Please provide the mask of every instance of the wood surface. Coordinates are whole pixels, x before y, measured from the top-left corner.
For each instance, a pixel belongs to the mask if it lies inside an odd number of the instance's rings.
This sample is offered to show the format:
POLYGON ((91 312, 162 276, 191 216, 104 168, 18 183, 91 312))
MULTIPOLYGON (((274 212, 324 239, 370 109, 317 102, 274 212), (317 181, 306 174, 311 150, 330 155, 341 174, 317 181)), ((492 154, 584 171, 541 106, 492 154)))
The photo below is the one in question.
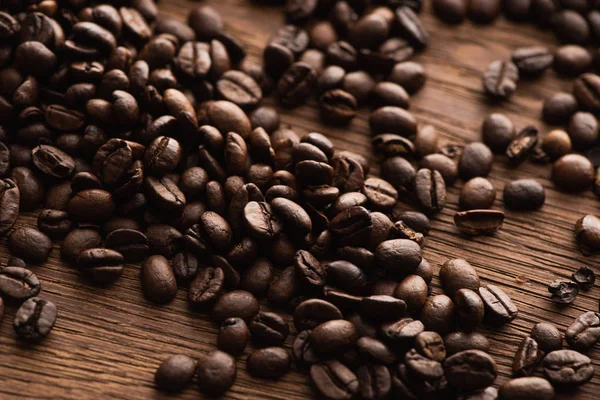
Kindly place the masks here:
MULTIPOLYGON (((42 282, 41 296, 56 303, 60 315, 52 333, 39 345, 26 345, 17 341, 11 325, 16 307, 9 305, 0 327, 0 398, 59 399, 146 399, 175 398, 154 388, 153 375, 160 362, 169 355, 180 353, 196 356, 214 349, 217 328, 206 315, 191 311, 187 305, 185 289, 179 289, 176 300, 165 306, 155 306, 142 297, 138 265, 128 265, 123 276, 109 288, 92 287, 80 278, 78 272, 61 263, 57 245, 47 263, 32 268, 42 282)), ((535 212, 507 212, 503 228, 494 236, 468 239, 458 234, 451 219, 456 211, 460 181, 449 190, 449 201, 443 212, 434 218, 423 256, 438 268, 446 259, 462 257, 475 266, 484 283, 498 284, 511 296, 519 308, 519 318, 499 331, 484 331, 491 340, 493 355, 499 366, 498 386, 508 379, 513 355, 520 341, 538 321, 553 321, 563 331, 581 312, 598 309, 599 287, 581 293, 572 305, 560 308, 550 302, 546 286, 555 279, 568 277, 582 265, 589 265, 598 273, 598 257, 584 257, 577 248, 571 228, 582 214, 598 212, 598 201, 591 192, 574 195, 559 193, 550 181, 550 167, 525 163, 517 168, 508 167, 505 157, 497 157, 490 178, 498 192, 494 208, 503 210, 502 189, 505 183, 517 178, 534 177, 546 188, 547 200, 542 209, 535 212)), ((429 76, 425 88, 412 99, 411 110, 420 122, 434 125, 448 143, 466 143, 480 139, 480 128, 483 118, 490 112, 498 111, 507 114, 519 129, 532 123, 545 132, 551 128, 540 123, 542 100, 557 91, 570 91, 572 81, 558 77, 552 70, 536 81, 520 81, 518 90, 508 103, 497 105, 490 104, 481 90, 480 75, 491 60, 508 57, 512 49, 526 45, 557 45, 553 36, 527 24, 519 25, 500 19, 491 26, 478 26, 468 22, 458 27, 448 26, 434 18, 427 6, 422 18, 431 35, 431 46, 414 59, 424 64, 429 76)), ((228 29, 247 44, 251 57, 260 57, 262 47, 272 32, 284 22, 279 8, 254 5, 247 0, 213 0, 197 3, 180 0, 161 0, 159 5, 163 13, 185 20, 188 9, 199 4, 210 4, 222 13, 228 29)), ((306 105, 291 111, 283 111, 283 124, 289 124, 301 134, 311 131, 326 133, 337 146, 372 157, 367 119, 369 110, 363 110, 348 128, 336 129, 320 123, 314 99, 306 105)), ((238 359, 238 380, 224 397, 239 399, 300 399, 314 397, 306 376, 294 370, 278 381, 254 379, 247 374, 245 364, 247 352, 238 359)), ((561 398, 600 399, 600 351, 597 347, 589 353, 597 370, 594 379, 574 394, 560 394, 561 398)), ((192 399, 203 398, 194 384, 176 398, 192 399)), ((35 214, 19 217, 18 225, 35 224, 35 214)), ((8 255, 4 238, 0 243, 2 262, 8 255)), ((433 293, 440 293, 439 282, 435 277, 433 293)), ((285 343, 291 345, 292 335, 285 343)))

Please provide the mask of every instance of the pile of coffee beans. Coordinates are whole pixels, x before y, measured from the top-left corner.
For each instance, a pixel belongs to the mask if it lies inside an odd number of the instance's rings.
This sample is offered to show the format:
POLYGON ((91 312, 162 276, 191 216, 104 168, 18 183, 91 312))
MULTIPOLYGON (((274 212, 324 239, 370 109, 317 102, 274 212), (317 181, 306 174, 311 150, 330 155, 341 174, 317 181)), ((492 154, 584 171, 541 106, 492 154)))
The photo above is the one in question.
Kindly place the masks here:
MULTIPOLYGON (((552 176, 557 188, 580 192, 598 182, 592 161, 570 150, 586 148, 598 138, 596 112, 600 77, 584 73, 575 83, 574 95, 558 94, 544 104, 544 119, 569 128, 551 132, 539 141, 537 128, 530 126, 517 131, 508 117, 494 113, 483 121, 481 143, 441 146, 434 126, 420 126, 409 111, 410 96, 426 84, 425 69, 409 59, 427 46, 429 37, 419 18, 421 0, 395 0, 376 7, 368 3, 288 1, 284 10, 289 24, 279 29, 265 46, 262 63, 252 62, 239 40, 225 31, 220 15, 207 5, 191 10, 187 24, 158 15, 154 0, 92 1, 7 1, 0 8, 0 229, 13 256, 0 270, 0 296, 21 304, 14 319, 14 331, 24 340, 37 341, 49 334, 57 318, 57 306, 39 296, 42 284, 27 266, 45 263, 55 241, 60 241, 60 258, 80 271, 90 284, 108 285, 120 278, 126 263, 140 263, 141 291, 149 301, 163 305, 173 300, 179 287, 187 287, 190 307, 210 314, 219 327, 216 350, 197 359, 184 355, 171 356, 157 368, 155 379, 158 388, 178 392, 196 378, 200 391, 214 396, 229 390, 237 376, 236 359, 252 344, 245 366, 252 377, 276 379, 288 373, 292 364, 309 375, 317 393, 325 399, 434 398, 551 399, 556 387, 576 387, 590 380, 594 371, 586 352, 600 339, 600 313, 584 312, 564 334, 571 350, 562 349, 561 333, 551 323, 538 323, 518 348, 513 365, 515 378, 496 390, 497 367, 485 336, 475 330, 483 324, 497 328, 517 318, 517 307, 500 287, 481 281, 475 268, 463 259, 449 259, 438 273, 444 294, 432 295, 429 288, 435 269, 422 257, 431 216, 445 208, 447 188, 461 178, 460 211, 453 217, 458 231, 466 235, 494 234, 504 224, 504 211, 491 209, 497 193, 488 179, 496 153, 504 153, 515 167, 528 158, 553 163, 552 176), (369 118, 374 150, 381 156, 381 177, 370 174, 370 161, 361 155, 336 149, 329 139, 316 131, 300 136, 290 127, 281 127, 278 110, 260 103, 272 91, 282 107, 297 107, 316 94, 324 122, 339 125, 350 123, 361 106, 373 105, 369 118), (20 212, 38 211, 37 228, 14 224, 20 212), (412 203, 423 212, 405 210, 399 201, 412 203), (296 332, 290 352, 283 343, 296 332), (547 379, 534 377, 539 365, 547 379), (293 330, 284 314, 292 315, 293 330)), ((553 64, 557 70, 586 72, 593 60, 584 48, 564 46, 554 55, 541 48, 518 49, 511 60, 494 62, 484 74, 484 89, 495 98, 506 98, 517 89, 519 75, 538 75, 553 64)), ((513 210, 536 211, 546 202, 544 188, 532 178, 509 182, 504 189, 504 206, 513 210)), ((555 301, 569 304, 580 290, 594 285, 594 272, 583 266, 570 280, 553 283, 549 288, 555 301)), ((600 248, 600 219, 587 215, 576 224, 577 238, 586 252, 600 248)), ((559 38, 584 38, 573 11, 559 11, 553 18, 559 38)), ((434 1, 435 11, 447 21, 459 22, 468 11, 462 0, 434 1)), ((491 21, 500 9, 499 1, 471 1, 468 12, 473 19, 491 21)), ((506 14, 520 15, 519 2, 504 1, 506 14)))

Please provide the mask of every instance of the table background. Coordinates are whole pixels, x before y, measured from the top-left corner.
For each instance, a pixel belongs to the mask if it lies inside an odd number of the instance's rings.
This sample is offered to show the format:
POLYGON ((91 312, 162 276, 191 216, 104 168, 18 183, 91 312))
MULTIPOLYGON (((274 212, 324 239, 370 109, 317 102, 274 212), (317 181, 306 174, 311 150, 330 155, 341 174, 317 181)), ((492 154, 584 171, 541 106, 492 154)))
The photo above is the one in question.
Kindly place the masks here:
MULTIPOLYGON (((193 312, 187 307, 186 290, 179 290, 175 301, 165 306, 155 306, 142 297, 138 265, 128 265, 122 277, 109 288, 91 287, 81 280, 78 273, 60 261, 57 246, 45 265, 31 267, 42 283, 41 297, 52 300, 58 307, 59 317, 52 333, 40 344, 32 346, 18 343, 11 327, 15 309, 9 305, 0 327, 0 398, 79 399, 93 398, 152 399, 173 397, 154 389, 153 374, 160 362, 169 355, 180 353, 196 356, 214 349, 217 328, 206 315, 193 312)), ((483 282, 497 284, 511 296, 519 308, 519 317, 500 331, 485 331, 492 343, 491 353, 499 365, 500 375, 495 383, 500 384, 508 379, 513 355, 520 341, 536 322, 546 320, 555 322, 563 331, 581 312, 598 309, 599 287, 580 293, 576 301, 566 308, 550 303, 546 285, 554 279, 567 278, 582 265, 589 265, 598 273, 598 257, 584 257, 577 249, 572 230, 575 221, 583 214, 597 212, 598 202, 591 192, 569 195, 558 192, 550 181, 550 167, 525 163, 517 168, 509 167, 504 157, 497 158, 489 178, 499 193, 493 208, 503 209, 501 195, 504 184, 517 178, 536 177, 546 189, 547 199, 543 208, 535 212, 507 212, 503 228, 494 236, 469 239, 459 235, 452 222, 461 182, 449 190, 449 200, 445 210, 434 218, 423 255, 437 268, 449 258, 466 258, 477 270, 483 282)), ((437 20, 427 6, 421 18, 431 34, 431 46, 414 59, 424 64, 429 76, 425 88, 412 98, 411 110, 419 122, 435 125, 444 142, 463 143, 480 140, 480 127, 484 117, 491 112, 503 112, 511 118, 518 129, 530 124, 538 125, 543 133, 551 129, 540 122, 542 100, 557 91, 570 91, 572 82, 549 71, 540 80, 520 82, 517 93, 504 105, 490 105, 481 89, 480 74, 493 59, 509 57, 511 50, 519 46, 540 44, 557 47, 554 37, 527 24, 519 25, 500 19, 491 26, 476 26, 469 22, 457 27, 450 27, 437 20)), ((189 9, 200 4, 210 4, 222 13, 228 29, 247 45, 251 57, 258 57, 270 34, 284 22, 279 8, 261 7, 246 0, 227 0, 196 2, 181 0, 161 0, 159 5, 163 13, 184 20, 189 9)), ((291 124, 300 135, 315 130, 328 135, 338 147, 366 155, 376 162, 371 150, 367 120, 369 111, 363 109, 348 128, 338 129, 322 125, 313 99, 306 105, 291 111, 282 111, 283 125, 291 124)), ((252 379, 245 370, 246 352, 238 361, 238 379, 225 398, 299 399, 312 397, 313 392, 306 376, 294 370, 278 381, 252 379)), ((600 397, 600 351, 597 347, 589 353, 597 370, 596 377, 575 394, 560 396, 565 398, 596 399, 600 397)), ((192 384, 179 398, 195 399, 202 395, 192 384)), ((36 225, 36 214, 19 217, 17 225, 36 225)), ((7 259, 6 240, 0 241, 0 261, 7 259)), ((433 293, 440 293, 439 282, 435 277, 433 293)), ((292 341, 291 335, 285 343, 288 347, 292 341)))

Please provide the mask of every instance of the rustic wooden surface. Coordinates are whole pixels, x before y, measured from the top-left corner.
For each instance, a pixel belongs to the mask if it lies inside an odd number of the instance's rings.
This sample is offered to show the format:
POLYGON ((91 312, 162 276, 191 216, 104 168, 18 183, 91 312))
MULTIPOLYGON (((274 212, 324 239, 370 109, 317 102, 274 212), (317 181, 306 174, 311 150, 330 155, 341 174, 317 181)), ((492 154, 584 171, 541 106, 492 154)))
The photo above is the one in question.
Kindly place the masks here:
MULTIPOLYGON (((109 288, 91 287, 81 280, 78 273, 61 262, 57 247, 46 265, 32 267, 42 282, 41 297, 55 301, 60 313, 54 331, 40 344, 32 346, 18 343, 11 326, 15 308, 9 305, 0 329, 0 398, 65 399, 150 399, 172 397, 154 389, 153 374, 160 361, 172 354, 181 353, 196 356, 214 349, 216 328, 206 315, 193 312, 187 306, 185 290, 179 290, 176 300, 166 306, 155 306, 144 299, 141 293, 138 266, 128 266, 122 278, 109 288)), ((437 267, 449 258, 463 257, 476 267, 484 283, 498 284, 511 295, 519 308, 519 318, 500 331, 486 331, 492 343, 492 353, 499 365, 500 375, 495 384, 507 381, 513 354, 521 338, 528 333, 534 323, 545 320, 554 321, 563 331, 581 312, 598 309, 599 287, 583 292, 569 307, 557 307, 549 301, 546 285, 554 279, 567 277, 581 265, 591 265, 598 274, 598 257, 582 257, 573 239, 572 226, 581 214, 597 212, 598 201, 590 191, 576 196, 559 193, 549 180, 550 168, 525 163, 517 169, 508 167, 503 157, 497 157, 490 178, 499 194, 493 208, 503 209, 501 192, 505 183, 516 178, 535 177, 546 187, 547 201, 542 210, 531 213, 508 212, 503 229, 493 237, 464 238, 458 235, 452 221, 461 182, 450 189, 449 206, 434 219, 424 256, 437 267)), ((553 37, 528 25, 517 25, 499 19, 493 26, 476 26, 468 22, 457 28, 447 26, 435 19, 427 8, 422 18, 431 35, 431 46, 415 59, 425 65, 429 75, 425 88, 413 98, 411 110, 420 122, 433 124, 448 142, 465 143, 480 139, 480 125, 485 115, 494 111, 506 113, 519 129, 528 124, 538 124, 544 133, 550 128, 539 123, 542 99, 559 90, 570 90, 571 83, 549 72, 540 80, 521 82, 515 96, 505 105, 489 105, 480 87, 480 73, 493 59, 506 58, 516 46, 542 44, 557 46, 553 37)), ((209 0, 210 4, 221 12, 229 29, 247 44, 252 57, 259 57, 263 43, 284 20, 278 8, 259 7, 246 0, 209 0)), ((300 133, 317 130, 330 136, 337 146, 373 157, 371 153, 366 110, 347 129, 334 129, 320 124, 313 100, 308 105, 283 113, 283 123, 292 125, 300 133)), ((313 393, 305 376, 294 370, 279 381, 253 379, 246 373, 245 362, 247 353, 238 360, 238 379, 225 398, 299 399, 312 397, 313 393)), ((596 377, 576 393, 560 395, 564 398, 595 399, 600 398, 600 349, 589 352, 597 371, 596 377)), ((160 7, 167 14, 184 20, 188 9, 198 4, 181 0, 161 0, 160 7)), ((190 386, 179 398, 194 399, 201 396, 195 386, 190 386)), ((35 215, 19 218, 18 224, 35 224, 35 215)), ((9 256, 3 239, 0 245, 2 259, 9 256)), ((440 292, 436 277, 434 293, 440 292)))

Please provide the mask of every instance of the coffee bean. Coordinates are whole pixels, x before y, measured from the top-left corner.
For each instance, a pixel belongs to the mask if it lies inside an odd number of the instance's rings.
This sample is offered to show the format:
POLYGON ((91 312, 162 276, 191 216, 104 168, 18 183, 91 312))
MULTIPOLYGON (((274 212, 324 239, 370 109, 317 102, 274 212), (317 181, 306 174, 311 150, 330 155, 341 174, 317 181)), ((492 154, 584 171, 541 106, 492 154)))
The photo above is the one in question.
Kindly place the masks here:
POLYGON ((550 382, 556 386, 563 387, 576 387, 588 382, 594 376, 594 369, 590 359, 586 356, 573 350, 557 350, 550 353, 544 358, 543 365, 545 374, 550 382))
POLYGON ((595 175, 594 167, 588 159, 578 154, 568 154, 558 159, 552 166, 552 182, 560 189, 569 192, 579 192, 588 188, 593 182, 595 175))
POLYGON ((586 266, 581 266, 576 272, 571 275, 574 281, 578 284, 580 288, 584 290, 588 290, 592 288, 595 282, 595 274, 590 268, 586 266))
POLYGON ((552 18, 551 22, 554 33, 562 42, 569 43, 585 43, 589 37, 590 33, 589 27, 584 17, 578 13, 572 10, 563 10, 555 14, 552 18))
POLYGON ((386 366, 379 364, 366 364, 358 367, 356 374, 359 382, 359 392, 364 399, 377 399, 386 397, 391 392, 391 379, 390 370, 386 366))
POLYGON ((175 297, 177 290, 176 280, 171 266, 165 257, 158 255, 153 255, 146 259, 142 265, 140 277, 144 294, 150 301, 161 304, 168 303, 175 297))
POLYGON ((461 208, 466 210, 477 209, 486 209, 491 207, 496 197, 496 192, 492 184, 487 179, 479 177, 471 179, 464 184, 460 191, 459 202, 461 208))
POLYGON ((165 224, 150 224, 145 233, 149 244, 151 253, 163 255, 164 257, 171 258, 178 252, 182 250, 183 246, 183 236, 177 229, 165 224))
POLYGON ((454 332, 444 336, 444 343, 446 347, 447 353, 449 355, 455 354, 463 351, 473 349, 489 352, 490 344, 487 338, 482 334, 478 332, 472 332, 468 333, 462 332, 454 332))
POLYGON ((484 315, 484 304, 481 298, 476 291, 466 288, 464 288, 457 291, 454 297, 454 301, 456 306, 456 311, 458 315, 459 325, 462 330, 469 331, 475 330, 479 325, 483 319, 484 315))
POLYGON ((249 330, 244 320, 236 317, 237 318, 229 318, 224 321, 220 328, 217 338, 217 347, 221 350, 235 356, 240 355, 244 350, 248 342, 249 336, 249 330))
POLYGON ((451 331, 454 325, 455 311, 455 307, 450 298, 444 295, 429 296, 424 304, 421 314, 421 320, 427 330, 429 330, 444 334, 451 331))
POLYGON ((16 312, 13 323, 13 327, 18 337, 23 340, 36 342, 42 339, 48 335, 54 326, 57 318, 57 310, 55 304, 49 301, 34 297, 25 301, 16 312))
POLYGON ((407 379, 413 379, 414 383, 408 384, 414 392, 421 396, 428 397, 434 393, 443 393, 447 388, 447 381, 444 376, 444 372, 441 363, 430 359, 419 354, 415 349, 411 349, 405 356, 405 369, 404 377, 407 379))
POLYGON ((68 211, 73 219, 83 222, 101 222, 113 216, 115 211, 115 204, 111 194, 105 190, 97 189, 90 189, 79 192, 72 197, 68 206, 68 211))
POLYGON ((507 323, 513 320, 518 315, 518 310, 508 295, 495 285, 487 285, 487 286, 479 288, 479 293, 485 305, 485 318, 490 324, 499 325, 507 323))
POLYGON ((213 309, 213 317, 217 322, 221 322, 228 318, 237 317, 244 319, 245 321, 249 321, 259 313, 260 305, 255 297, 251 293, 241 290, 234 290, 234 291, 221 295, 217 301, 213 309))
POLYGON ((600 339, 600 316, 598 313, 590 312, 585 312, 578 317, 566 330, 565 337, 569 346, 578 351, 587 351, 593 347, 600 339))
POLYGON ((554 57, 547 48, 540 46, 533 46, 529 47, 522 47, 514 50, 511 57, 512 61, 518 68, 520 73, 531 76, 539 75, 547 69, 553 64, 554 57))
POLYGON ((494 113, 487 116, 482 126, 482 137, 484 142, 496 153, 503 153, 515 137, 515 129, 511 120, 503 114, 494 113))
POLYGON ((551 294, 551 300, 556 303, 563 304, 568 304, 572 303, 575 299, 579 291, 579 286, 576 282, 570 281, 566 281, 556 280, 548 286, 548 290, 551 294))
POLYGON ((332 181, 332 185, 334 186, 343 192, 357 192, 363 187, 365 178, 365 173, 363 168, 359 162, 353 159, 347 158, 341 158, 334 161, 334 173, 332 181))
POLYGON ((188 300, 193 306, 202 307, 216 302, 217 300, 223 292, 224 288, 225 278, 223 270, 220 268, 207 267, 207 268, 202 269, 192 282, 188 292, 188 300))
POLYGON ((561 349, 562 345, 562 338, 560 333, 558 329, 552 323, 546 322, 542 322, 535 324, 530 333, 531 338, 535 340, 538 344, 538 346, 543 353, 548 353, 552 351, 561 349))
POLYGON ((388 365, 394 363, 396 360, 396 356, 392 350, 384 343, 372 337, 364 336, 357 340, 356 345, 359 359, 365 362, 369 362, 388 365))
POLYGON ((500 229, 504 220, 504 214, 502 211, 492 210, 471 210, 455 213, 454 220, 455 224, 462 233, 469 235, 489 235, 494 233, 500 229))
POLYGON ((543 400, 555 399, 555 391, 551 384, 545 379, 538 377, 523 377, 521 378, 511 379, 501 386, 498 392, 499 398, 509 400, 524 400, 528 399, 543 400))
POLYGON ((442 362, 446 357, 446 351, 444 343, 442 337, 438 333, 430 331, 423 331, 416 336, 415 341, 415 350, 423 356, 435 361, 442 362))
POLYGON ((185 355, 173 355, 162 362, 155 373, 154 379, 157 386, 162 389, 175 392, 182 390, 191 382, 196 371, 197 361, 185 355))
POLYGON ((428 286, 425 280, 421 277, 417 275, 409 275, 401 281, 393 291, 393 296, 404 301, 409 312, 416 314, 420 312, 427 298, 428 290, 428 286))
MULTIPOLYGON (((431 154, 424 157, 420 160, 419 167, 422 168, 427 168, 435 171, 439 171, 443 177, 446 185, 452 185, 456 181, 458 174, 458 168, 455 162, 450 158, 442 154, 431 154)), ((468 159, 467 162, 468 165, 468 159)))
POLYGON ((467 14, 467 8, 468 4, 462 0, 435 0, 431 3, 433 4, 433 9, 436 15, 445 22, 452 24, 458 24, 462 22, 465 18, 467 14))
POLYGON ((364 297, 361 301, 360 306, 360 311, 363 316, 378 321, 383 321, 396 320, 404 316, 407 306, 404 300, 395 298, 387 295, 373 295, 368 297, 364 297))
POLYGON ((311 342, 314 348, 318 353, 325 354, 340 354, 354 345, 354 344, 358 338, 357 330, 351 322, 343 320, 330 320, 319 325, 312 330, 311 337, 311 342))
POLYGON ((215 86, 218 94, 222 99, 227 100, 243 108, 248 108, 255 107, 262 98, 262 91, 254 79, 248 75, 240 71, 231 70, 224 73, 217 82, 215 86))
POLYGON ((418 48, 422 48, 427 46, 429 41, 429 36, 422 24, 419 18, 411 8, 405 6, 401 6, 395 10, 396 20, 401 30, 409 41, 418 48))
POLYGON ((218 395, 228 390, 234 383, 237 376, 237 372, 235 360, 232 356, 219 350, 215 350, 203 356, 198 360, 197 375, 199 387, 201 391, 211 395, 218 395))
POLYGON ((299 304, 294 311, 294 324, 297 330, 300 331, 315 328, 321 324, 331 320, 340 320, 342 317, 340 310, 332 304, 326 301, 318 299, 309 299, 299 304))
POLYGON ((90 248, 82 251, 79 255, 77 263, 78 268, 85 274, 89 275, 94 282, 102 284, 111 283, 120 277, 123 271, 123 266, 124 258, 122 254, 114 250, 101 248, 90 248))
POLYGON ((308 64, 300 62, 292 64, 280 79, 277 86, 279 95, 280 102, 287 107, 296 107, 304 103, 310 95, 316 83, 316 73, 308 64))
POLYGON ((598 75, 591 73, 581 74, 575 81, 573 88, 573 93, 581 108, 583 108, 593 112, 600 110, 600 100, 598 99, 600 88, 600 78, 598 75))
POLYGON ((297 280, 294 267, 288 267, 282 271, 280 275, 272 281, 267 294, 267 297, 270 303, 281 305, 288 303, 297 292, 299 283, 297 280))
POLYGON ((598 122, 593 114, 586 112, 576 112, 570 118, 567 129, 568 134, 574 148, 579 149, 587 149, 594 145, 600 136, 598 132, 598 122))
POLYGON ((5 179, 0 181, 0 236, 8 233, 16 221, 19 214, 20 191, 15 182, 10 179, 5 179))
POLYGON ((576 45, 565 45, 558 48, 555 53, 553 66, 556 71, 562 74, 573 76, 577 76, 586 72, 592 67, 593 59, 592 55, 583 47, 576 45))
POLYGON ((555 125, 561 125, 567 123, 571 117, 578 109, 577 101, 571 93, 559 92, 544 101, 542 113, 543 119, 548 123, 555 125))
POLYGON ((20 300, 24 300, 38 295, 41 289, 41 285, 36 275, 25 267, 15 266, 8 262, 8 266, 0 268, 0 292, 3 296, 7 296, 13 299, 20 300))
POLYGON ((270 312, 261 312, 252 319, 248 326, 252 335, 252 340, 255 345, 259 347, 276 346, 282 345, 289 334, 289 328, 287 322, 278 314, 270 312))
POLYGON ((496 400, 498 397, 498 390, 490 385, 488 388, 457 396, 457 400, 496 400))
POLYGON ((243 216, 246 227, 250 235, 258 240, 267 240, 272 239, 280 234, 283 228, 282 224, 279 220, 273 213, 270 205, 263 202, 250 201, 244 208, 243 216))
POLYGON ((107 247, 115 250, 122 254, 125 260, 129 262, 135 262, 143 260, 148 255, 150 248, 147 237, 141 232, 137 230, 124 228, 126 229, 117 229, 113 231, 106 236, 105 243, 107 247))
POLYGON ((312 346, 310 339, 311 331, 309 330, 304 330, 299 332, 294 341, 292 347, 292 354, 296 362, 299 367, 307 367, 320 361, 320 357, 316 354, 312 346))
POLYGON ((356 116, 357 103, 356 99, 352 94, 340 89, 333 89, 327 91, 320 96, 320 104, 321 118, 328 123, 344 125, 350 122, 356 116))
POLYGON ((590 254, 600 248, 600 236, 598 236, 598 228, 600 221, 598 218, 592 215, 584 215, 576 223, 574 229, 577 241, 581 251, 585 254, 590 254))
POLYGON ((99 232, 95 229, 83 228, 77 229, 70 231, 62 242, 60 252, 63 259, 70 263, 75 264, 81 252, 86 249, 90 248, 101 247, 102 242, 102 238, 99 232))
POLYGON ((31 227, 21 227, 14 230, 8 238, 7 246, 12 255, 19 257, 29 263, 36 264, 43 264, 47 259, 52 249, 52 243, 49 237, 41 232, 31 227))
POLYGON ((461 390, 475 390, 484 388, 492 384, 496 378, 497 374, 497 369, 496 364, 491 356, 484 352, 479 350, 465 350, 465 351, 457 353, 447 358, 443 363, 445 375, 450 385, 461 390))
POLYGON ((393 106, 384 106, 373 111, 369 117, 369 124, 371 131, 375 134, 394 132, 395 133, 407 137, 416 134, 417 130, 417 126, 416 121, 412 114, 402 108, 393 106))
POLYGON ((247 361, 247 370, 252 377, 276 379, 284 375, 290 370, 291 358, 287 350, 281 347, 268 347, 266 348, 256 350, 249 355, 247 361))
POLYGON ((430 226, 430 221, 428 217, 424 214, 416 211, 404 211, 400 214, 396 216, 395 209, 392 213, 392 218, 405 223, 409 227, 415 231, 421 233, 425 235, 429 232, 430 226))
POLYGON ((158 136, 146 149, 144 156, 144 165, 149 174, 160 176, 172 172, 179 163, 182 151, 179 142, 172 138, 164 136, 158 136))
POLYGON ((392 347, 400 349, 404 348, 405 349, 410 347, 417 335, 425 330, 425 328, 422 322, 418 320, 414 320, 411 318, 403 318, 397 321, 384 323, 380 326, 380 333, 383 339, 391 345, 392 347))
POLYGON ((514 376, 530 376, 544 357, 544 352, 539 349, 536 340, 528 336, 522 340, 516 352, 513 360, 512 369, 514 376))
POLYGON ((439 171, 423 168, 418 171, 415 177, 415 190, 418 201, 425 211, 432 212, 439 212, 444 208, 446 201, 446 186, 443 177, 439 171))
POLYGON ((493 162, 493 155, 490 149, 485 144, 477 142, 475 142, 468 145, 464 148, 458 165, 458 169, 461 177, 466 180, 479 176, 483 176, 484 177, 488 175, 491 169, 493 162))
POLYGON ((416 243, 410 240, 404 239, 391 239, 383 242, 376 247, 375 255, 377 264, 380 269, 394 275, 404 276, 414 272, 419 265, 422 259, 420 246, 416 243))
POLYGON ((493 98, 503 100, 508 98, 516 91, 519 78, 519 71, 516 65, 509 61, 504 61, 498 60, 493 62, 492 62, 484 73, 482 78, 483 86, 487 94, 493 98))
POLYGON ((501 2, 497 0, 476 0, 469 3, 469 8, 468 12, 470 19, 478 23, 483 24, 487 24, 491 22, 499 16, 501 9, 501 2))
POLYGON ((317 390, 322 397, 329 400, 353 398, 359 391, 359 381, 356 375, 342 363, 336 360, 328 360, 310 367, 310 377, 317 390))

